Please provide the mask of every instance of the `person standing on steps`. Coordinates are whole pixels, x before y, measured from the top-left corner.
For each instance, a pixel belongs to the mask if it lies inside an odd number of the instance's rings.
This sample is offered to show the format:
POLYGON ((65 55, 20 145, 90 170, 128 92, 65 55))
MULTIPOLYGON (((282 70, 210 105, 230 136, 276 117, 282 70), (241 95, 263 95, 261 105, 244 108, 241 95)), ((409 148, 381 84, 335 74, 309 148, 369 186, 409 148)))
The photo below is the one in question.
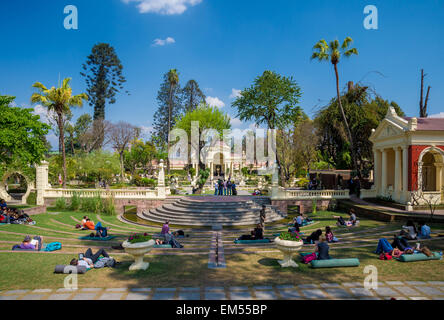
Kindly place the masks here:
POLYGON ((230 197, 232 194, 232 184, 230 178, 227 183, 227 193, 230 197))
POLYGON ((264 205, 262 205, 262 208, 260 212, 260 224, 261 224, 263 229, 265 229, 266 213, 266 206, 264 205))

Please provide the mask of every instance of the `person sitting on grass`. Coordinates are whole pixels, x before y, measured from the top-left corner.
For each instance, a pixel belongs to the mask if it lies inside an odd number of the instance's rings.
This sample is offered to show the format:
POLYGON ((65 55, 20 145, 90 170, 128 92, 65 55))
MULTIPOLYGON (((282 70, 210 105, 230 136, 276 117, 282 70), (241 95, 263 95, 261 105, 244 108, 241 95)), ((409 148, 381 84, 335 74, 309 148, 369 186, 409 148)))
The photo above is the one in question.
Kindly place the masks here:
POLYGON ((5 211, 6 211, 6 210, 8 207, 6 201, 3 199, 1 199, 0 202, 0 210, 5 211))
POLYGON ((313 244, 317 242, 322 235, 322 231, 323 230, 319 229, 315 231, 309 236, 305 239, 305 242, 309 244, 313 244))
POLYGON ((354 209, 352 208, 350 211, 350 217, 349 221, 353 224, 351 225, 356 225, 357 219, 356 214, 354 209))
POLYGON ((254 230, 252 231, 250 235, 242 235, 242 236, 237 239, 239 240, 262 240, 264 239, 263 232, 263 228, 261 224, 258 224, 254 230))
POLYGON ((327 240, 325 236, 321 236, 319 239, 319 241, 316 246, 315 253, 317 253, 317 260, 327 260, 331 259, 330 255, 329 254, 329 248, 328 244, 326 240, 327 240))
POLYGON ((409 240, 415 240, 417 237, 417 230, 415 225, 413 221, 411 220, 409 220, 406 224, 406 226, 402 226, 402 229, 399 235, 409 240))
POLYGON ((424 221, 421 221, 419 224, 419 229, 418 236, 417 234, 418 239, 431 239, 431 229, 430 227, 426 225, 424 221))
POLYGON ((170 229, 169 228, 169 221, 166 221, 164 225, 162 226, 161 235, 163 235, 168 234, 170 229))
POLYGON ((12 249, 13 251, 18 249, 20 250, 39 251, 41 250, 43 243, 43 237, 39 236, 35 236, 33 240, 29 235, 24 238, 23 242, 19 245, 15 245, 12 249))
POLYGON ((84 226, 86 230, 95 230, 95 225, 93 221, 88 218, 86 218, 86 222, 85 222, 84 226))
POLYGON ((325 236, 328 243, 338 242, 337 238, 334 235, 330 226, 326 226, 325 232, 325 236))
POLYGON ((88 228, 86 225, 86 223, 89 218, 88 216, 84 216, 81 222, 82 230, 87 230, 88 228))
POLYGON ((75 266, 84 266, 88 269, 90 269, 94 268, 94 264, 99 260, 100 256, 103 256, 105 258, 110 258, 110 257, 106 251, 103 248, 99 249, 94 255, 91 248, 89 248, 85 253, 85 254, 80 253, 79 255, 79 259, 75 259, 75 258, 71 260, 70 265, 75 266))

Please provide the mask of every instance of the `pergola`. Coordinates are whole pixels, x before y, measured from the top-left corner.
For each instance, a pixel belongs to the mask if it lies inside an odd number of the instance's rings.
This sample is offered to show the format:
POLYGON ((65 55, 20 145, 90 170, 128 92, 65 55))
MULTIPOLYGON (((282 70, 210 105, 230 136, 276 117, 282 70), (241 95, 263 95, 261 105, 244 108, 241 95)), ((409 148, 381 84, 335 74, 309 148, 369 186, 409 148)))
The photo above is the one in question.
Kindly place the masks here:
POLYGON ((444 118, 411 118, 398 116, 394 108, 390 107, 386 116, 377 129, 373 131, 369 141, 373 141, 374 161, 374 186, 377 196, 386 197, 403 204, 412 203, 412 194, 419 190, 437 200, 444 202, 444 169, 444 118))

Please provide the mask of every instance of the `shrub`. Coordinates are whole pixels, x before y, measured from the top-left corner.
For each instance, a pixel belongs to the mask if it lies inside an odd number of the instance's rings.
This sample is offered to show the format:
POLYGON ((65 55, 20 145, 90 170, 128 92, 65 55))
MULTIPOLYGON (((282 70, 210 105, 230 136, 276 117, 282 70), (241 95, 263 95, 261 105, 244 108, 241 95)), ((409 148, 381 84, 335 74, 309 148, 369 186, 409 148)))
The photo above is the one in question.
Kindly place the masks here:
POLYGON ((279 237, 281 240, 290 241, 294 241, 298 242, 302 241, 296 233, 282 232, 279 237))
POLYGON ((80 210, 84 212, 100 213, 102 206, 102 199, 101 199, 99 194, 97 194, 97 195, 93 197, 89 197, 81 198, 80 210))
POLYGON ((151 240, 153 238, 146 233, 142 235, 140 235, 136 234, 132 235, 128 238, 128 242, 129 242, 132 244, 147 242, 151 240))
POLYGON ((27 205, 34 205, 38 204, 36 202, 37 195, 36 192, 31 192, 28 197, 27 200, 27 205))
POLYGON ((70 204, 69 209, 73 211, 78 211, 78 210, 80 207, 81 203, 81 199, 79 194, 78 193, 74 193, 71 199, 71 203, 70 204))
POLYGON ((316 200, 312 200, 312 213, 315 214, 317 213, 317 202, 316 200))
POLYGON ((60 198, 56 199, 56 201, 55 206, 57 210, 66 210, 67 208, 67 204, 66 199, 62 197, 63 198, 60 198))
POLYGON ((102 199, 102 206, 101 210, 104 215, 113 216, 111 215, 116 215, 116 211, 114 201, 114 197, 110 197, 112 198, 102 199))
POLYGON ((305 178, 302 178, 296 182, 296 186, 302 188, 308 189, 309 181, 309 180, 305 178))

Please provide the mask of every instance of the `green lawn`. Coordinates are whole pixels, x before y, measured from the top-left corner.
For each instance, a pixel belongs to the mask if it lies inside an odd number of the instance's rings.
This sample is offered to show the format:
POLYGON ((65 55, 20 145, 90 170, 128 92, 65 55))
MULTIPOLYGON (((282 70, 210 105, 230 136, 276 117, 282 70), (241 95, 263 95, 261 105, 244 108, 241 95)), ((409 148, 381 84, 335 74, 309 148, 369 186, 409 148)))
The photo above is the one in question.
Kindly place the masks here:
MULTIPOLYGON (((331 255, 336 258, 358 257, 361 262, 361 267, 317 270, 301 263, 299 269, 282 269, 276 261, 282 257, 273 245, 255 247, 234 245, 233 241, 236 236, 247 231, 236 228, 224 230, 224 244, 227 269, 208 269, 208 255, 211 237, 209 232, 198 233, 204 239, 191 237, 184 240, 185 248, 193 255, 179 255, 182 251, 176 249, 168 252, 176 255, 162 255, 162 250, 153 251, 154 255, 149 255, 144 259, 152 264, 147 271, 129 272, 130 257, 120 251, 112 251, 110 246, 122 242, 131 232, 158 232, 159 228, 129 225, 120 221, 115 216, 106 216, 88 215, 96 222, 102 219, 105 226, 111 226, 111 233, 120 234, 116 240, 108 243, 80 241, 77 237, 89 231, 78 231, 73 227, 76 223, 73 219, 80 220, 84 214, 75 212, 57 212, 51 210, 46 214, 38 215, 33 217, 37 222, 36 226, 10 225, 0 227, 0 250, 9 250, 14 243, 19 243, 26 234, 45 236, 45 242, 58 241, 63 242, 63 249, 56 254, 38 253, 0 253, 0 290, 11 289, 62 288, 65 275, 54 275, 53 271, 56 264, 68 264, 71 259, 91 245, 93 248, 104 246, 121 264, 115 269, 90 270, 87 274, 79 276, 79 287, 165 287, 188 286, 248 286, 259 285, 316 283, 345 281, 349 282, 362 281, 366 276, 363 272, 365 265, 373 265, 378 268, 379 280, 402 280, 431 281, 444 279, 443 261, 433 261, 409 263, 403 263, 396 261, 380 261, 373 252, 380 237, 391 238, 400 227, 400 223, 392 224, 362 218, 360 227, 349 229, 340 229, 335 227, 335 212, 319 212, 311 216, 317 223, 301 229, 306 235, 319 228, 324 230, 326 225, 334 226, 334 231, 341 240, 339 244, 331 245, 331 255)), ((267 225, 266 236, 271 237, 273 233, 286 230, 287 220, 278 224, 267 225)), ((433 250, 440 251, 444 250, 444 238, 436 238, 425 243, 433 250)), ((444 230, 444 225, 434 224, 431 230, 444 230)), ((311 251, 313 247, 306 247, 303 251, 311 251)), ((289 215, 288 222, 294 215, 289 215)))

